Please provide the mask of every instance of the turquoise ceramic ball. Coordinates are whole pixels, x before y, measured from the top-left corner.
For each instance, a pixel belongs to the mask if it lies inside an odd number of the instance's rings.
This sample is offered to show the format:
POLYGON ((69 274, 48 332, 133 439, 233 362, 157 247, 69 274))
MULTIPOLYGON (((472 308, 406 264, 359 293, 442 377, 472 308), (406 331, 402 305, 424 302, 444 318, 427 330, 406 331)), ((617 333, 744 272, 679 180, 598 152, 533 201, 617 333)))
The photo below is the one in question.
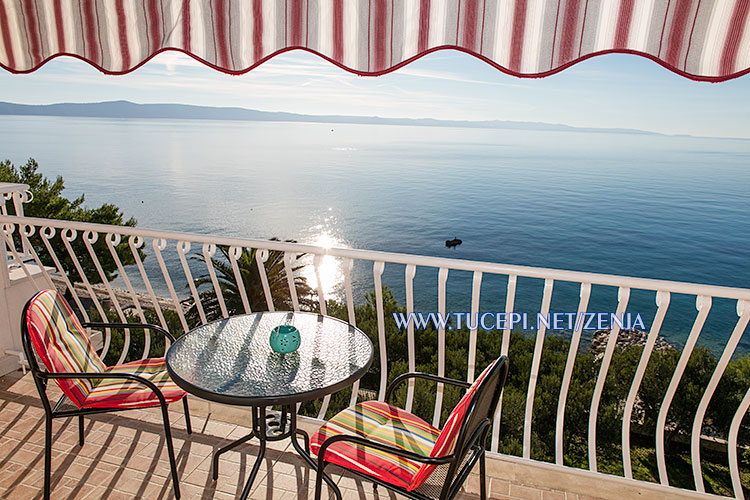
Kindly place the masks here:
POLYGON ((278 353, 288 353, 296 351, 300 345, 300 333, 298 329, 291 325, 282 325, 274 328, 271 332, 270 338, 269 340, 271 348, 278 353))

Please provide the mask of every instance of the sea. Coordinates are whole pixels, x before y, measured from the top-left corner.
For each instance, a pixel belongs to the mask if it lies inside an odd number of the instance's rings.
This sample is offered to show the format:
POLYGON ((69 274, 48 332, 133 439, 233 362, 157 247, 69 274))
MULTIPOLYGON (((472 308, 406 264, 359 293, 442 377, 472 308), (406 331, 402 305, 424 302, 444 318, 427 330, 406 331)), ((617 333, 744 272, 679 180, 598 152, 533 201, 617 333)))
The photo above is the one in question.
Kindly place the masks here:
MULTIPOLYGON (((68 198, 84 193, 87 206, 111 203, 138 220, 138 227, 260 239, 275 238, 325 245, 750 288, 750 140, 705 138, 651 134, 315 123, 3 116, 0 120, 0 159, 8 159, 18 166, 34 157, 47 177, 63 176, 68 198), (462 239, 457 248, 446 248, 445 239, 462 239)), ((718 355, 738 319, 735 302, 716 298, 700 341, 718 355)), ((684 343, 696 315, 695 297, 673 295, 661 336, 678 346, 684 343)), ((415 310, 437 311, 437 269, 419 268, 415 282, 415 310)), ((470 311, 472 273, 451 271, 448 278, 448 311, 470 311)), ((484 276, 481 292, 481 311, 504 311, 507 280, 504 276, 484 276)), ((519 278, 516 310, 534 312, 540 309, 543 281, 519 278)), ((559 283, 552 297, 551 311, 577 311, 578 285, 559 283)), ((647 329, 656 309, 653 292, 632 292, 628 312, 641 313, 647 329)), ((614 312, 617 306, 617 289, 595 286, 589 311, 614 312)), ((372 265, 358 262, 354 274, 355 295, 360 302, 373 288, 372 265)), ((335 262, 323 270, 323 285, 329 297, 342 298, 342 272, 335 262)), ((404 305, 404 266, 387 265, 383 280, 404 305)), ((150 276, 161 276, 156 258, 145 259, 150 276)), ((737 353, 750 352, 750 339, 742 339, 737 353)), ((189 294, 185 282, 177 285, 181 297, 189 294)), ((167 264, 176 271, 180 264, 174 257, 167 264)))

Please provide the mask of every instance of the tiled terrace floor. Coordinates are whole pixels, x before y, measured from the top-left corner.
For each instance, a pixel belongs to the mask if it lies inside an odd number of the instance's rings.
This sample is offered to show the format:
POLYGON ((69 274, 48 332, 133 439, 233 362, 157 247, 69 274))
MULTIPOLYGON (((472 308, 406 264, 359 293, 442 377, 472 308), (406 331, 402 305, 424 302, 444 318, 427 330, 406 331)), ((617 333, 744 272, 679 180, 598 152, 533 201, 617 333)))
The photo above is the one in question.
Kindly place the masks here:
MULTIPOLYGON (((85 446, 78 447, 77 418, 53 420, 52 499, 111 500, 142 498, 151 500, 174 498, 160 412, 157 408, 87 417, 85 427, 85 446)), ((32 379, 19 373, 0 378, 0 498, 11 500, 41 498, 44 456, 44 413, 32 379)), ((197 415, 192 416, 193 435, 187 435, 181 405, 175 405, 170 414, 183 499, 233 499, 239 497, 258 448, 250 443, 222 456, 219 479, 213 482, 210 471, 212 453, 229 442, 248 433, 248 428, 197 415)), ((288 441, 271 443, 250 497, 256 500, 303 500, 313 498, 314 474, 293 451, 287 452, 288 441)), ((498 499, 555 500, 585 500, 582 496, 551 490, 541 490, 492 478, 489 487, 490 497, 498 499)), ((374 493, 371 484, 333 473, 346 500, 383 500, 397 498, 381 489, 374 493)), ((478 491, 477 478, 471 477, 467 486, 469 491, 478 491)), ((479 498, 476 494, 462 493, 464 500, 479 498)))

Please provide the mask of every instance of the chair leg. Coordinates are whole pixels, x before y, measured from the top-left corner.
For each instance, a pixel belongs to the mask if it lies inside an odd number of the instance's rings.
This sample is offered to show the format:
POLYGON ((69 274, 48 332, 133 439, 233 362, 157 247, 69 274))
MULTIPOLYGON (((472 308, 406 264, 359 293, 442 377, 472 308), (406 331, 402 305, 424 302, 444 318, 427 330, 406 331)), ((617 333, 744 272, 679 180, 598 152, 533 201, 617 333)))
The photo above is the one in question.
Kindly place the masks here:
MULTIPOLYGON (((324 474, 324 467, 330 463, 323 461, 318 461, 316 473, 315 492, 315 500, 321 500, 322 486, 323 481, 325 480, 329 487, 333 492, 336 500, 342 500, 342 495, 340 490, 336 484, 332 480, 332 479, 324 474)), ((331 498, 329 493, 327 498, 331 498)))
POLYGON ((84 445, 84 420, 83 415, 79 415, 78 419, 79 439, 79 445, 82 446, 84 445))
POLYGON ((319 462, 319 466, 316 472, 315 493, 314 500, 321 500, 322 484, 323 476, 324 472, 325 462, 319 462))
POLYGON ((186 396, 181 400, 183 401, 184 411, 186 422, 187 433, 192 435, 192 429, 189 410, 187 398, 187 396, 186 396))
POLYGON ((485 457, 485 453, 483 449, 480 459, 480 500, 486 500, 486 474, 485 457))
POLYGON ((180 500, 180 494, 176 462, 169 421, 167 408, 165 404, 160 404, 162 412, 165 431, 165 436, 168 452, 170 462, 171 472, 175 496, 176 499, 180 500))
POLYGON ((44 500, 49 500, 50 498, 51 457, 52 419, 50 416, 46 416, 45 421, 45 449, 44 472, 44 500))

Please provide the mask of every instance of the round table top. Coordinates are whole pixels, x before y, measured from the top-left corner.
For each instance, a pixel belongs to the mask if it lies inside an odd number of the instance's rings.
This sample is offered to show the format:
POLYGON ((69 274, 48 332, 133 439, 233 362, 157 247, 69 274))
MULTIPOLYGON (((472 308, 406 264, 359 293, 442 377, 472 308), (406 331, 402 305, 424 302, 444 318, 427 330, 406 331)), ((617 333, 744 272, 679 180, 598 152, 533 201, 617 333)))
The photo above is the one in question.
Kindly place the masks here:
POLYGON ((197 327, 180 337, 169 349, 166 356, 167 368, 175 383, 188 392, 197 396, 222 403, 252 406, 265 406, 294 403, 315 399, 349 386, 369 369, 373 356, 373 345, 364 332, 341 320, 319 314, 300 312, 259 312, 220 320, 197 327), (300 332, 300 346, 295 352, 284 354, 274 353, 269 344, 271 329, 282 324, 294 325, 300 332))

